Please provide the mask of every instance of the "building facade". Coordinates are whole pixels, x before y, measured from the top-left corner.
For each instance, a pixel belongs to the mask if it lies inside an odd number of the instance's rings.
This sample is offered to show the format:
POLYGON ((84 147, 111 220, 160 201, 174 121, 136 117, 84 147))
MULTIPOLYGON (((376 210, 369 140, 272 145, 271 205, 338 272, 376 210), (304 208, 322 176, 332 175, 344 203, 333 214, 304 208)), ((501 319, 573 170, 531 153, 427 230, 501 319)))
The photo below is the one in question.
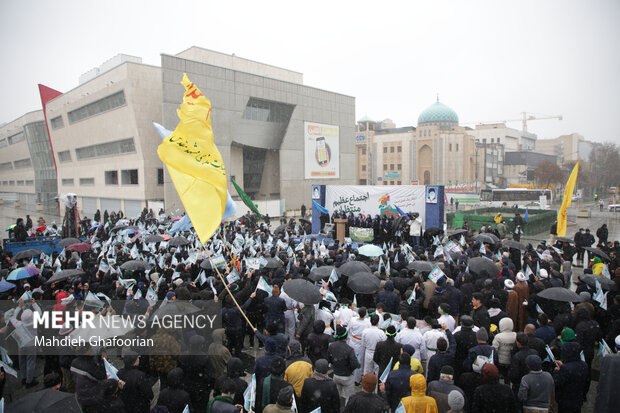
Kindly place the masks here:
POLYGON ((546 161, 556 163, 557 159, 556 156, 547 154, 529 151, 519 151, 515 152, 505 152, 504 169, 504 177, 506 186, 512 185, 533 184, 535 183, 534 171, 539 164, 546 161))
MULTIPOLYGON (((215 141, 226 165, 228 178, 233 177, 249 196, 256 201, 278 200, 289 209, 311 204, 312 184, 354 184, 356 171, 352 166, 355 161, 355 98, 303 85, 302 73, 196 47, 193 47, 174 56, 162 54, 163 102, 162 125, 173 130, 178 122, 177 111, 183 95, 183 88, 180 82, 184 72, 212 103, 212 123, 215 141), (311 132, 322 128, 331 131, 333 135, 314 139, 326 152, 316 149, 311 132), (320 156, 326 156, 315 169, 310 164, 320 156), (326 173, 316 169, 325 166, 326 173)), ((167 172, 164 178, 166 211, 173 211, 183 207, 167 172)), ((238 199, 233 188, 230 192, 234 199, 238 199)))
POLYGON ((475 138, 469 134, 471 129, 459 126, 457 113, 440 102, 436 102, 420 114, 417 127, 407 127, 395 128, 390 119, 380 122, 376 122, 366 117, 359 120, 356 135, 356 182, 360 184, 383 185, 407 185, 411 184, 432 185, 440 184, 449 185, 473 182, 475 173, 475 138))
POLYGON ((582 135, 575 133, 567 135, 563 135, 553 139, 542 139, 537 141, 536 147, 536 151, 542 153, 556 157, 558 165, 563 165, 566 163, 580 160, 583 161, 589 161, 590 154, 594 146, 594 144, 588 141, 586 141, 582 135))

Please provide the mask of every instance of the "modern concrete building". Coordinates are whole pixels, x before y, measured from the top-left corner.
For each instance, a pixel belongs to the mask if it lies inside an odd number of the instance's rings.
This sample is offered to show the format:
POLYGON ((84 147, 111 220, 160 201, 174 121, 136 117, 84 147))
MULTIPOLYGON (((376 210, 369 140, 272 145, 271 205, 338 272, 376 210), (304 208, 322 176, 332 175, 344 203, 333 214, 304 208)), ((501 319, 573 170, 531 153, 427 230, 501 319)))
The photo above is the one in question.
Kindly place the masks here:
POLYGON ((503 179, 504 171, 504 161, 505 145, 496 141, 489 142, 487 138, 483 138, 481 142, 477 140, 476 145, 475 176, 476 188, 480 189, 488 185, 498 187, 503 187, 505 183, 503 179))
POLYGON ((503 176, 506 186, 517 184, 533 184, 535 180, 534 171, 539 164, 546 161, 556 163, 557 159, 556 156, 536 152, 526 151, 520 151, 516 152, 506 152, 504 161, 503 176))
POLYGON ((48 102, 45 107, 58 173, 58 193, 77 193, 80 212, 91 218, 96 210, 123 211, 127 217, 135 217, 146 206, 156 209, 163 205, 163 167, 155 150, 161 141, 151 122, 161 120, 161 68, 138 63, 138 58, 124 59, 113 59, 117 65, 103 65, 92 78, 82 76, 80 85, 48 102))
POLYGON ((491 124, 481 124, 475 125, 475 129, 471 130, 469 133, 476 138, 478 143, 495 144, 499 144, 503 145, 506 151, 516 151, 521 150, 522 140, 521 131, 508 127, 503 123, 495 123, 491 124))
POLYGON ((54 199, 57 195, 56 180, 56 175, 47 132, 45 126, 43 111, 38 110, 26 114, 15 120, 0 126, 0 198, 4 201, 19 201, 22 206, 33 210, 38 207, 42 209, 47 208, 56 203, 54 199))
MULTIPOLYGON (((352 166, 355 161, 355 98, 303 85, 302 73, 196 47, 192 47, 174 56, 162 54, 163 126, 173 130, 178 122, 177 112, 184 90, 180 82, 184 72, 212 102, 212 123, 215 141, 226 165, 228 178, 232 177, 259 205, 269 200, 279 201, 282 210, 299 208, 302 204, 311 205, 311 189, 313 184, 355 184, 355 170, 352 166), (312 132, 321 130, 332 134, 313 138, 312 132)), ((166 172, 164 179, 166 211, 172 211, 182 207, 174 186, 166 172)), ((236 193, 230 184, 230 193, 235 199, 236 193)))
POLYGON ((457 114, 441 102, 436 102, 420 114, 417 127, 383 128, 384 123, 394 126, 390 119, 378 123, 366 117, 359 120, 356 135, 356 158, 357 162, 356 179, 357 184, 392 185, 419 183, 424 185, 472 183, 474 179, 475 163, 475 148, 474 137, 469 134, 471 129, 459 126, 457 114))
POLYGON ((553 139, 542 139, 537 141, 536 147, 536 151, 542 153, 555 156, 559 165, 572 161, 589 161, 590 154, 594 146, 592 142, 587 141, 582 135, 575 133, 567 135, 563 135, 553 139))

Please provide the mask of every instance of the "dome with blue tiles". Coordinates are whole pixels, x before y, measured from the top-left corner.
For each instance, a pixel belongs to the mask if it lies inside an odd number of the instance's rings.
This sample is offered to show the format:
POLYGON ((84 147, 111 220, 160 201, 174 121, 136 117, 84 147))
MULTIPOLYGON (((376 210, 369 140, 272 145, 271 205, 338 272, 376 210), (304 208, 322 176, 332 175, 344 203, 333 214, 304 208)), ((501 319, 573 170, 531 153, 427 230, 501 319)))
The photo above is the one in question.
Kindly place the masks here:
POLYGON ((441 102, 437 101, 426 109, 419 115, 418 122, 418 127, 435 125, 447 127, 458 126, 458 116, 456 112, 441 102))

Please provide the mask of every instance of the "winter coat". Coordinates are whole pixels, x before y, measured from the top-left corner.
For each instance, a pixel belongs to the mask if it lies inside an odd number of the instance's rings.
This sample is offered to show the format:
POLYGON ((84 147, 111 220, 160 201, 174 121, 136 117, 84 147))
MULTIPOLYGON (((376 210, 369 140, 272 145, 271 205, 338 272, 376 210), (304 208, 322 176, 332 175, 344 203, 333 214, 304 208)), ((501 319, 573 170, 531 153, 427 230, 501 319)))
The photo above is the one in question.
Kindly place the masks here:
POLYGON ((319 359, 328 359, 328 349, 329 343, 334 339, 329 335, 323 333, 324 329, 324 323, 321 321, 315 321, 312 334, 311 332, 307 337, 307 353, 313 365, 319 359))
POLYGON ((159 355, 153 355, 149 357, 149 361, 151 369, 159 374, 166 374, 177 366, 177 359, 181 352, 181 346, 168 330, 160 327, 152 337, 154 349, 153 353, 159 355))
POLYGON ((406 413, 438 413, 437 403, 433 397, 426 396, 426 387, 427 389, 426 381, 423 376, 419 374, 415 374, 410 377, 411 396, 406 397, 401 400, 405 409, 406 413))
POLYGON ((560 411, 579 411, 584 401, 590 385, 590 372, 587 364, 580 360, 580 356, 581 346, 575 342, 563 343, 562 350, 562 355, 565 363, 558 370, 554 370, 553 377, 556 384, 556 398, 560 411))
POLYGON ((217 396, 208 403, 207 413, 236 413, 240 411, 240 409, 234 406, 232 398, 221 396, 217 396))
POLYGON ((455 385, 453 380, 436 380, 434 381, 430 381, 428 387, 427 391, 427 395, 434 398, 436 400, 439 412, 447 412, 450 408, 448 402, 448 397, 451 391, 456 391, 462 394, 464 400, 466 400, 466 396, 462 389, 455 385))
POLYGON ((395 410, 402 398, 410 395, 410 377, 415 374, 419 374, 415 371, 412 371, 408 365, 399 366, 399 369, 392 370, 389 374, 385 384, 385 389, 387 401, 391 409, 395 410))
POLYGON ((478 308, 472 310, 471 316, 474 320, 474 324, 479 327, 484 327, 488 332, 490 325, 490 321, 488 312, 487 308, 483 305, 478 308))
POLYGON ((510 365, 511 354, 516 342, 516 334, 513 330, 513 320, 507 317, 500 320, 499 329, 501 332, 494 337, 492 345, 498 350, 498 355, 499 363, 503 365, 510 365))
POLYGON ((212 343, 209 345, 208 352, 213 368, 213 377, 219 377, 226 373, 228 363, 232 357, 229 350, 223 344, 225 333, 225 329, 216 329, 212 335, 212 343))
POLYGON ((608 355, 602 358, 600 364, 600 374, 598 384, 595 407, 594 411, 600 413, 609 413, 616 412, 620 403, 620 392, 617 391, 618 382, 617 378, 620 377, 620 354, 608 355))
POLYGON ((101 403, 103 399, 102 386, 103 381, 106 380, 106 373, 103 363, 98 363, 94 356, 84 355, 74 359, 71 365, 71 371, 75 384, 76 394, 77 400, 81 407, 89 407, 96 406, 101 403))
POLYGON ((374 393, 368 393, 361 391, 351 396, 345 406, 344 413, 356 413, 360 412, 369 413, 389 413, 389 407, 385 399, 381 395, 374 393))
POLYGON ((527 346, 523 346, 525 347, 518 348, 517 352, 512 355, 510 368, 508 372, 508 377, 510 381, 513 385, 517 386, 521 383, 521 379, 530 371, 526 364, 525 360, 528 355, 538 355, 537 351, 532 349, 527 346))
POLYGON ((302 390, 301 401, 298 406, 299 410, 299 413, 308 413, 320 406, 322 413, 339 413, 340 409, 340 396, 336 384, 332 379, 322 380, 312 377, 305 380, 302 390))
POLYGON ((385 312, 396 314, 398 313, 400 301, 399 297, 393 292, 394 288, 394 283, 389 279, 384 286, 384 291, 377 293, 376 303, 374 304, 383 303, 385 312))
POLYGON ((168 408, 169 413, 182 413, 182 412, 186 405, 190 404, 190 396, 186 391, 182 389, 182 385, 183 371, 180 369, 176 369, 168 375, 168 387, 163 389, 160 394, 157 404, 165 406, 168 408))
POLYGON ((481 343, 483 344, 478 344, 470 349, 467 357, 464 361, 462 365, 464 371, 469 372, 473 371, 472 365, 476 360, 478 356, 482 356, 489 357, 493 354, 493 361, 496 366, 500 365, 499 364, 498 359, 498 353, 495 348, 485 343, 481 343))
POLYGON ((477 341, 476 334, 470 327, 465 327, 461 326, 461 330, 454 334, 454 338, 456 343, 455 366, 457 373, 461 371, 462 367, 464 361, 467 357, 471 348, 477 345, 477 341))
POLYGON ((392 336, 383 341, 377 343, 375 349, 373 357, 373 361, 377 364, 379 368, 378 372, 379 377, 387 367, 392 358, 392 368, 401 354, 402 344, 396 342, 392 336))
POLYGON ((119 370, 117 374, 119 378, 125 382, 124 388, 120 391, 120 397, 123 401, 127 410, 129 411, 138 413, 143 412, 148 413, 150 410, 150 403, 154 396, 149 380, 145 373, 138 368, 138 366, 129 366, 119 370))
POLYGON ((265 315, 265 322, 268 327, 271 324, 284 324, 284 313, 287 309, 286 303, 283 299, 278 296, 273 295, 264 299, 264 305, 266 310, 265 315))
POLYGON ((522 403, 524 408, 532 408, 547 409, 549 408, 551 399, 554 393, 554 382, 550 373, 539 370, 540 371, 533 371, 524 376, 520 383, 518 394, 518 400, 522 403))
POLYGON ((232 358, 228 364, 226 374, 221 376, 215 381, 215 385, 213 391, 213 397, 221 395, 221 387, 225 381, 231 379, 235 385, 235 389, 234 404, 239 404, 243 405, 244 401, 243 394, 249 384, 242 378, 245 374, 243 362, 238 358, 232 358))
POLYGON ((454 337, 449 330, 445 330, 448 340, 448 348, 446 352, 442 353, 438 352, 433 355, 430 359, 428 365, 426 378, 429 383, 435 380, 439 380, 441 368, 446 365, 452 366, 454 368, 455 364, 456 344, 454 337))
POLYGON ((292 387, 290 383, 287 382, 281 377, 270 375, 259 382, 257 382, 255 407, 254 411, 257 413, 262 413, 264 408, 269 404, 276 403, 280 390, 286 387, 292 387))
POLYGON ((354 370, 360 367, 360 364, 356 357, 355 352, 344 340, 339 340, 330 344, 329 343, 328 354, 328 360, 333 366, 334 375, 343 376, 348 376, 352 375, 354 370))
POLYGON ((473 395, 471 411, 478 413, 516 413, 518 410, 514 394, 511 388, 507 385, 498 383, 497 379, 492 382, 480 385, 475 390, 473 395))
POLYGON ((266 354, 257 358, 255 362, 254 369, 254 373, 256 376, 256 381, 258 382, 264 378, 270 375, 271 368, 271 364, 275 359, 280 357, 275 353, 276 349, 276 344, 274 340, 270 339, 265 343, 265 348, 266 354))

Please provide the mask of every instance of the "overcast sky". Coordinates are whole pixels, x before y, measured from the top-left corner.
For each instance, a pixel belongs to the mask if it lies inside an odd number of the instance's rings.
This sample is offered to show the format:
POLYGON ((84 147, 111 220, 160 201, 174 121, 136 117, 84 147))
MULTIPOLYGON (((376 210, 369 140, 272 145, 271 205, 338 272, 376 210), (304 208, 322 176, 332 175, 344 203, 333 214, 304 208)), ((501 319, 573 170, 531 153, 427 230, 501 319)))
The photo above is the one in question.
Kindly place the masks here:
MULTIPOLYGON (((576 131, 591 140, 620 142, 619 127, 611 125, 620 119, 620 0, 503 1, 344 1, 340 0, 288 1, 100 1, 0 0, 0 91, 0 124, 41 107, 37 87, 38 82, 63 92, 78 86, 78 76, 119 53, 141 56, 144 63, 160 65, 160 53, 175 54, 194 45, 302 72, 307 85, 356 97, 356 120, 365 115, 377 120, 392 118, 398 126, 416 125, 418 115, 437 98, 458 112, 461 124, 520 118, 522 111, 543 115, 563 115, 563 120, 530 121, 528 129, 545 139, 576 131)), ((508 124, 520 129, 520 121, 508 124)))

